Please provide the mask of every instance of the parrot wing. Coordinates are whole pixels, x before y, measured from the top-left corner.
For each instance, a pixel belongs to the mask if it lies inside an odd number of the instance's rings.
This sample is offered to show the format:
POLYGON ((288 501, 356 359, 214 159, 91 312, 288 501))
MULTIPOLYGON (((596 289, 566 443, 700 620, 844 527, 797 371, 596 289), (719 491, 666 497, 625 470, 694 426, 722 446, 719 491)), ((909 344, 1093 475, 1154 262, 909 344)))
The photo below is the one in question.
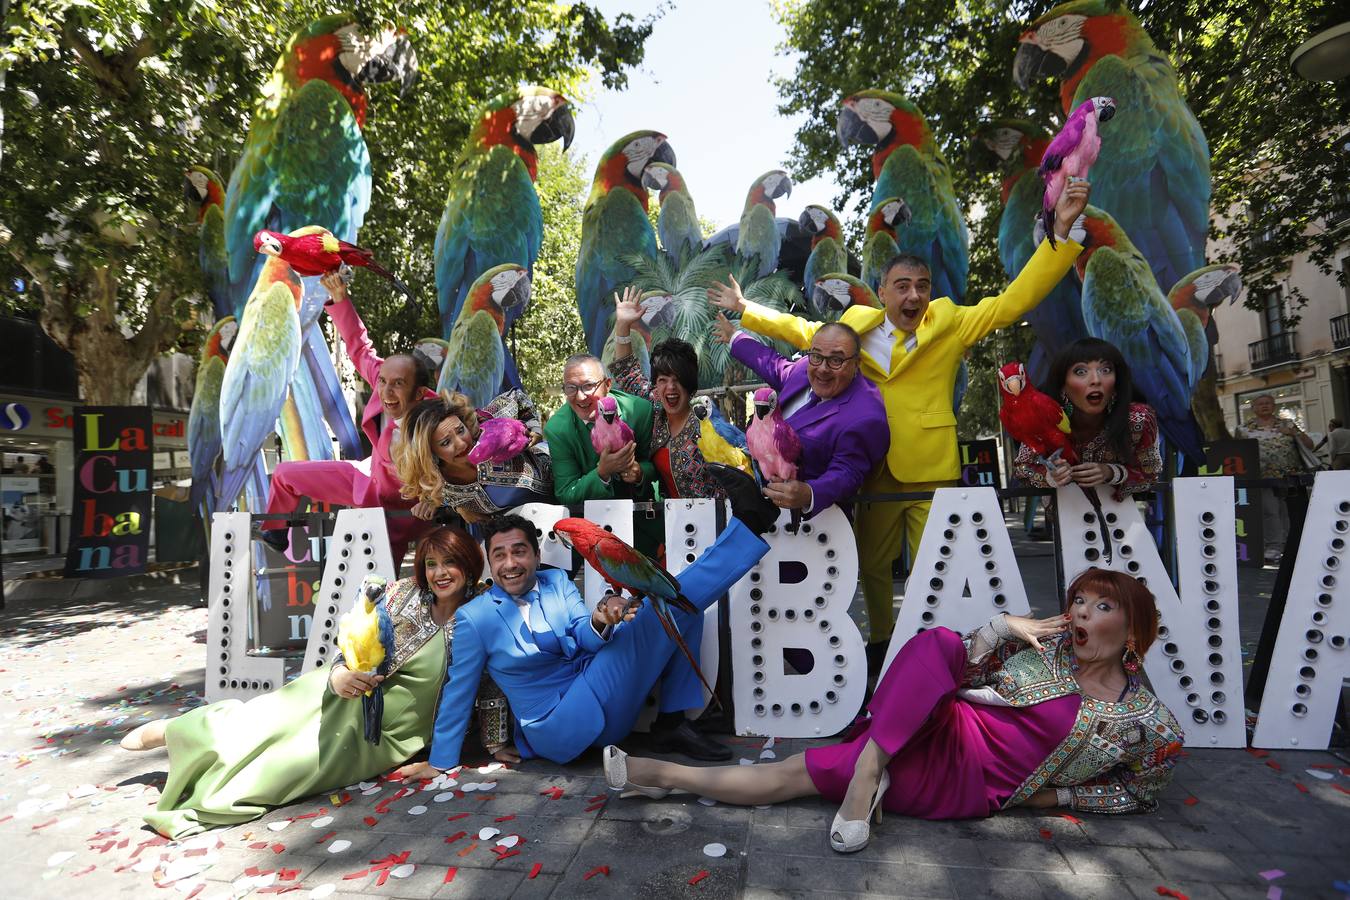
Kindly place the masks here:
POLYGON ((887 231, 877 231, 868 237, 863 249, 862 272, 862 279, 874 292, 879 290, 885 267, 900 251, 897 241, 887 231))
POLYGON ((672 191, 661 204, 658 225, 658 232, 663 248, 675 258, 678 263, 684 264, 702 248, 702 232, 692 198, 687 191, 672 191))
POLYGON ((225 361, 216 355, 204 359, 199 366, 188 420, 187 441, 192 474, 191 503, 193 509, 201 512, 205 521, 209 524, 211 514, 214 510, 215 468, 221 453, 222 443, 220 424, 220 394, 225 371, 225 361))
POLYGON ((756 278, 765 278, 777 269, 782 240, 775 215, 767 206, 756 204, 740 219, 740 230, 736 248, 736 255, 754 270, 756 278))
POLYGON ((447 362, 442 371, 437 390, 456 390, 464 392, 476 407, 483 407, 499 393, 505 373, 505 348, 497 323, 490 314, 482 310, 466 309, 451 335, 447 362))
POLYGON ((609 332, 614 292, 634 280, 635 269, 622 260, 626 254, 637 253, 652 259, 657 253, 655 233, 644 209, 632 192, 622 188, 615 188, 589 203, 583 213, 581 242, 575 270, 576 295, 580 314, 590 353, 599 355, 609 332))
POLYGON ((946 162, 940 157, 923 153, 909 145, 901 145, 889 155, 874 188, 873 204, 894 196, 905 200, 911 214, 910 222, 897 231, 896 242, 900 252, 912 253, 930 261, 933 297, 949 297, 958 303, 964 303, 969 269, 968 231, 960 210, 946 162))
POLYGON ((233 314, 230 292, 229 260, 225 247, 225 222, 222 208, 218 205, 212 205, 205 212, 199 227, 199 263, 206 280, 207 291, 217 318, 222 318, 233 314))
POLYGON ((803 271, 802 285, 807 297, 812 296, 816 282, 826 275, 847 272, 847 257, 839 241, 834 238, 827 237, 821 239, 811 251, 803 271))
POLYGON ((610 582, 623 586, 631 591, 666 600, 674 600, 680 596, 680 589, 677 580, 643 554, 607 532, 597 539, 592 549, 594 557, 592 563, 610 582))

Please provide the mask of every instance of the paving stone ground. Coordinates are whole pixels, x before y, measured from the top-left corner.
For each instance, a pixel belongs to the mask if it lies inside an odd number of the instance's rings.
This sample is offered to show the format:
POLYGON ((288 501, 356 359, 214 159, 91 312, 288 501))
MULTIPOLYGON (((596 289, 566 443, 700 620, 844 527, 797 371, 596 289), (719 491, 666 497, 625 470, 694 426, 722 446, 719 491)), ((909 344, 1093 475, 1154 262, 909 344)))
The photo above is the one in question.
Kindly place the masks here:
MULTIPOLYGON (((702 897, 1151 898, 1165 890, 1194 899, 1350 896, 1350 761, 1344 752, 1190 751, 1156 814, 1116 818, 1016 812, 976 821, 936 822, 888 817, 864 852, 846 858, 830 851, 825 833, 835 808, 817 799, 752 809, 703 804, 687 794, 661 801, 622 800, 607 794, 595 752, 566 767, 532 760, 517 769, 465 766, 457 781, 495 786, 434 800, 440 790, 397 796, 402 786, 390 783, 306 799, 252 822, 170 845, 143 826, 140 816, 157 802, 166 764, 164 752, 125 753, 116 741, 138 723, 192 708, 201 702, 206 614, 194 581, 129 590, 118 581, 74 599, 18 600, 0 613, 0 799, 0 895, 6 898, 146 896, 220 898, 287 893, 295 897, 702 897), (497 841, 519 834, 515 854, 493 852, 497 841), (709 856, 706 846, 724 845, 725 855, 709 856), (485 827, 501 834, 480 839, 485 827)), ((1015 543, 1033 604, 1047 614, 1055 603, 1049 544, 1015 543)), ((1254 647, 1274 571, 1243 572, 1242 604, 1244 652, 1254 647)), ((763 738, 732 738, 738 756, 758 761, 766 746, 763 738)), ((807 745, 799 741, 777 741, 770 749, 779 759, 807 745)))

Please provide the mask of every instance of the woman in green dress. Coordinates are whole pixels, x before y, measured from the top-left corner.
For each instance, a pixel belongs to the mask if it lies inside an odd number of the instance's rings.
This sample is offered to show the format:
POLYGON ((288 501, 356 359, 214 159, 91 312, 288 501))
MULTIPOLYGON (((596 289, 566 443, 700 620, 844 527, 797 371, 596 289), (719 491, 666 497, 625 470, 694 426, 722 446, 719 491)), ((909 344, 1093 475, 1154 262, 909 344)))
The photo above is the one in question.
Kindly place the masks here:
MULTIPOLYGON (((237 824, 257 818, 270 808, 372 778, 406 762, 429 744, 439 695, 450 662, 454 613, 470 596, 482 573, 482 556, 476 543, 461 529, 441 526, 422 538, 416 553, 415 575, 390 585, 385 602, 395 627, 395 649, 387 676, 371 675, 346 668, 340 654, 330 668, 313 670, 279 689, 244 702, 226 699, 174 718, 145 724, 125 736, 121 746, 132 751, 167 747, 170 768, 158 807, 145 820, 162 835, 176 840, 212 827, 237 824), (365 741, 361 694, 383 682, 384 706, 379 744, 365 741)), ((513 747, 507 746, 507 712, 501 692, 486 677, 477 699, 484 745, 499 761, 519 761, 513 747)))

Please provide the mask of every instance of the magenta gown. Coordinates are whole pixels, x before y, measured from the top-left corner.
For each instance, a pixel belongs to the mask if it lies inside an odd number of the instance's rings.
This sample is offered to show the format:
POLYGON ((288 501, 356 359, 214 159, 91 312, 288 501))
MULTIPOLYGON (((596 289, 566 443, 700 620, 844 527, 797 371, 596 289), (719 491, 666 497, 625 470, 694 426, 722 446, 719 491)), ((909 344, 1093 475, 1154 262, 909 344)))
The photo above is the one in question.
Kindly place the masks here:
POLYGON ((1074 693, 1024 708, 1005 707, 972 702, 958 696, 967 663, 967 652, 960 635, 941 626, 921 633, 905 643, 880 681, 868 709, 871 716, 860 733, 842 744, 806 750, 806 767, 820 795, 838 803, 844 798, 857 758, 870 738, 893 757, 888 765, 891 782, 882 804, 886 811, 924 819, 982 818, 999 809, 1068 735, 1076 719, 1082 698, 1074 693))

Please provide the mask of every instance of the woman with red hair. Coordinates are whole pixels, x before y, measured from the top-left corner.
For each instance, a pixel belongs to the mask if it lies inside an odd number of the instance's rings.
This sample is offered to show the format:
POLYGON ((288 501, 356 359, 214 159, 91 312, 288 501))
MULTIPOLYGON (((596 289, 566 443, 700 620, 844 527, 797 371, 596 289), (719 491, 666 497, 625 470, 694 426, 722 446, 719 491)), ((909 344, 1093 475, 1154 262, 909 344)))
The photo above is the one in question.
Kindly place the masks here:
MULTIPOLYGON (((417 546, 414 576, 389 584, 383 599, 394 625, 395 645, 386 676, 350 670, 339 655, 330 666, 309 672, 277 690, 246 701, 224 700, 174 718, 147 723, 128 734, 121 743, 129 751, 167 747, 170 770, 156 810, 144 818, 158 832, 175 840, 211 827, 249 822, 274 807, 381 775, 411 758, 429 744, 438 699, 450 660, 455 611, 475 594, 483 568, 483 558, 477 544, 461 528, 439 527, 428 533, 417 546), (381 685, 384 705, 378 744, 366 741, 361 695, 381 685)), ((480 685, 478 705, 484 745, 501 761, 519 761, 508 742, 505 700, 490 679, 480 685)))
POLYGON ((1123 573, 1089 568, 1068 589, 1063 615, 1040 620, 1003 614, 964 637, 942 626, 918 633, 902 647, 880 680, 865 718, 851 739, 836 745, 810 749, 779 763, 709 768, 688 767, 657 760, 631 758, 611 745, 603 753, 609 787, 657 798, 678 788, 734 804, 761 804, 818 794, 842 804, 830 828, 830 845, 839 852, 855 852, 868 844, 870 818, 882 808, 903 815, 933 819, 972 818, 1019 806, 1062 807, 1082 812, 1117 813, 1153 810, 1184 739, 1174 715, 1139 681, 1142 657, 1158 634, 1155 598, 1141 582, 1123 573))

